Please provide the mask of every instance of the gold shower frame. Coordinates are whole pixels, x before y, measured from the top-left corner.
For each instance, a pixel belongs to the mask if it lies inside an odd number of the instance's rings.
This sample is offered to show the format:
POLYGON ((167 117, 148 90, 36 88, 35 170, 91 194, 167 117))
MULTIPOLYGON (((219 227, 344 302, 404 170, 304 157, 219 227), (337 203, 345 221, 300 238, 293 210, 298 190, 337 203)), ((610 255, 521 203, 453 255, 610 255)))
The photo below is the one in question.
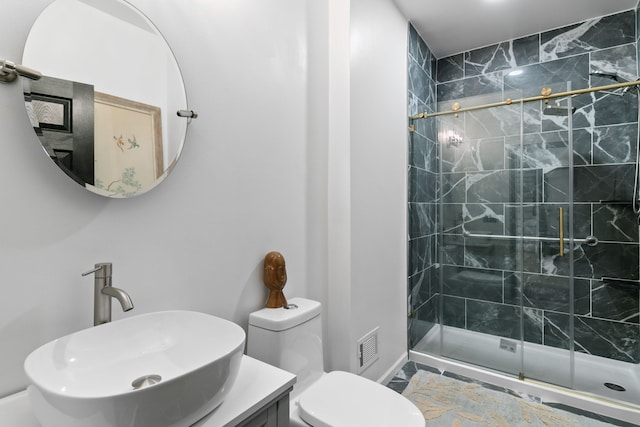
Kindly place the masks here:
MULTIPOLYGON (((625 82, 595 87, 555 93, 552 93, 551 88, 547 87, 542 88, 541 95, 513 100, 508 98, 504 101, 462 108, 460 104, 456 102, 452 105, 452 109, 433 113, 423 112, 409 117, 411 121, 416 120, 445 115, 455 114, 482 109, 537 101, 543 101, 546 103, 551 99, 566 97, 574 95, 603 91, 608 91, 628 87, 640 85, 640 80, 625 82)), ((411 124, 410 131, 414 131, 413 124, 411 124)))

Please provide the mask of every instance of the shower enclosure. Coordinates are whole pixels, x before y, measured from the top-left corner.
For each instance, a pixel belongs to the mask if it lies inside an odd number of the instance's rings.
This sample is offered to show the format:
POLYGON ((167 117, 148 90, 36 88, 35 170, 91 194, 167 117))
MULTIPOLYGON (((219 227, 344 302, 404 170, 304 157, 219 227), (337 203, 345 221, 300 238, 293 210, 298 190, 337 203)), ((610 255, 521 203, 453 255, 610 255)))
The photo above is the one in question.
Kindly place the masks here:
POLYGON ((532 379, 640 407, 640 350, 639 223, 634 204, 638 135, 638 94, 636 86, 613 88, 605 75, 593 75, 576 90, 575 82, 533 85, 516 73, 504 75, 504 89, 499 92, 442 101, 434 113, 411 120, 409 172, 409 350, 467 363, 523 379, 532 379), (590 92, 588 85, 605 89, 590 92))

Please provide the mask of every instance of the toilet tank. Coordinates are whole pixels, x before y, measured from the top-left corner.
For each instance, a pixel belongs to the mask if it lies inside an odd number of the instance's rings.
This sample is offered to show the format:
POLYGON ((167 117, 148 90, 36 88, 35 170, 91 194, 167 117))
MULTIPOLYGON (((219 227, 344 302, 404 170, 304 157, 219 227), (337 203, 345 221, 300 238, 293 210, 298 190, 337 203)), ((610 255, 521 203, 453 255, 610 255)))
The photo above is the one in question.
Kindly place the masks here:
POLYGON ((297 375, 297 380, 294 391, 300 391, 323 375, 323 357, 321 311, 321 306, 319 302, 301 298, 293 298, 288 300, 290 308, 265 308, 250 314, 247 341, 247 355, 297 375))

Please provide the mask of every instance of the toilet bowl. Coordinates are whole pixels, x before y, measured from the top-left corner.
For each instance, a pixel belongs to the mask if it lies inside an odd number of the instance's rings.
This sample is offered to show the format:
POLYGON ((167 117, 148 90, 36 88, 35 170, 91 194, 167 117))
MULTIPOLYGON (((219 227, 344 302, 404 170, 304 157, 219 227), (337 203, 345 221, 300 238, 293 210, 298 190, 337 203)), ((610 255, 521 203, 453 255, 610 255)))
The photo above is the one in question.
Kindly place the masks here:
POLYGON ((373 381, 348 372, 338 371, 324 373, 321 316, 321 306, 319 302, 301 298, 291 298, 289 302, 289 308, 265 308, 250 314, 247 341, 247 355, 296 374, 297 380, 290 398, 290 421, 292 426, 335 427, 396 427, 425 427, 425 417, 412 402, 394 391, 373 381))

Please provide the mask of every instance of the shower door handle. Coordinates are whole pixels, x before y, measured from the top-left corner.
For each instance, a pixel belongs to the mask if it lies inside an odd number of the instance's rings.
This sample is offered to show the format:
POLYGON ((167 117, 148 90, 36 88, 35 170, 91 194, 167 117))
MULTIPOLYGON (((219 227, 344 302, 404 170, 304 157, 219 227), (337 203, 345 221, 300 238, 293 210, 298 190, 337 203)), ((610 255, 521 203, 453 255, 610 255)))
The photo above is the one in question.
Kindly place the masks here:
POLYGON ((559 209, 559 256, 564 256, 564 224, 563 209, 561 206, 559 209))

